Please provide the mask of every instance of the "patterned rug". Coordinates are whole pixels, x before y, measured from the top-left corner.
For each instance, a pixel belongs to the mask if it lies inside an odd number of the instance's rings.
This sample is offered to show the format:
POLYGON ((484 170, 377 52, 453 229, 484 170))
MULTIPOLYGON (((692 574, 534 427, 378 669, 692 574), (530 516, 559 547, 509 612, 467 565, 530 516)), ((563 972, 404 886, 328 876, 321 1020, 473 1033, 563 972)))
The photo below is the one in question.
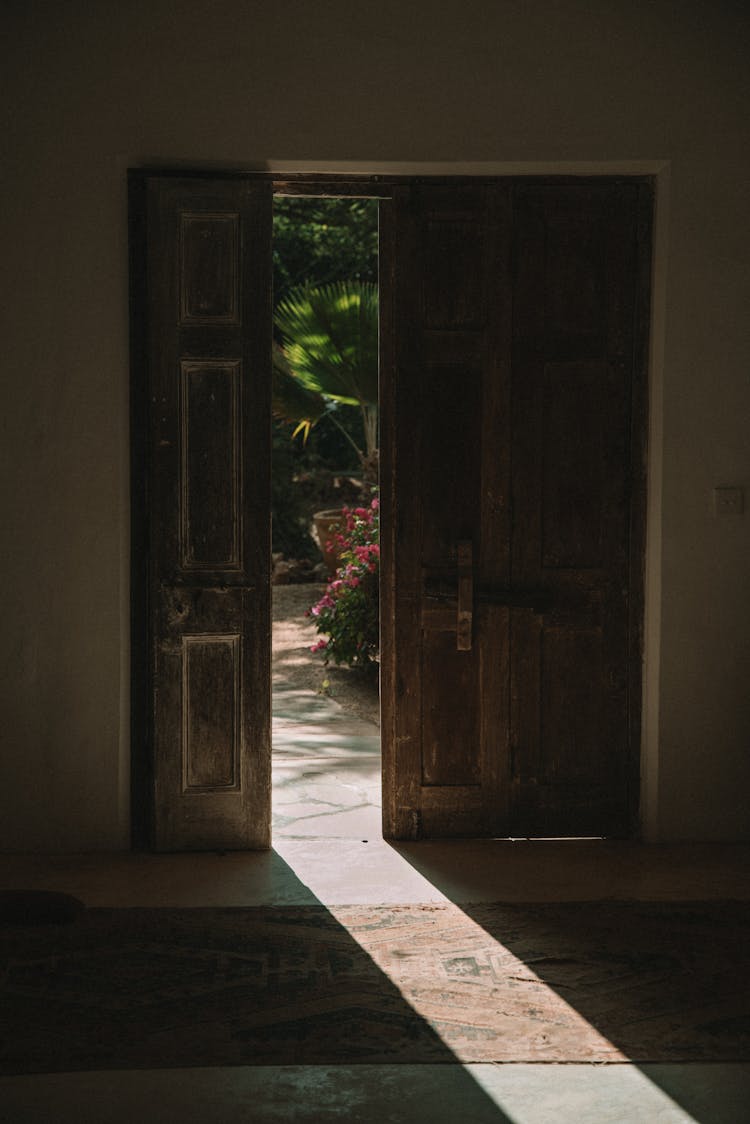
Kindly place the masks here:
POLYGON ((750 903, 588 903, 343 907, 310 906, 242 909, 91 909, 68 924, 0 926, 0 1071, 6 1074, 91 1069, 270 1064, 569 1061, 600 1062, 734 1061, 750 1059, 750 903))

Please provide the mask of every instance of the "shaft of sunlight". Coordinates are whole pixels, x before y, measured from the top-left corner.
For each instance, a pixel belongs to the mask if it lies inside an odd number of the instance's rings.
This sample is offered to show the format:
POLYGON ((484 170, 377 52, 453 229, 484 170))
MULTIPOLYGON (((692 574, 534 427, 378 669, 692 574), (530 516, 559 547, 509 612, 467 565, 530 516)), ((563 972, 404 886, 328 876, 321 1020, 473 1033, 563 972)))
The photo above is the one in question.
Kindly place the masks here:
POLYGON ((545 1124, 558 1119, 591 1119, 591 1104, 609 1105, 612 1114, 602 1118, 624 1124, 702 1124, 666 1093, 555 990, 499 940, 494 938, 381 839, 368 844, 350 845, 349 855, 342 860, 342 840, 317 840, 314 849, 295 840, 277 840, 275 849, 393 984, 418 1016, 439 1036, 465 1071, 511 1124, 545 1124), (430 907, 439 913, 441 930, 461 929, 461 952, 447 964, 440 956, 438 929, 432 949, 428 937, 415 946, 409 925, 404 925, 402 941, 390 931, 356 928, 350 921, 352 904, 366 905, 377 899, 394 907, 421 902, 429 919, 430 907), (463 1048, 457 1032, 462 1023, 463 1008, 454 1006, 448 1019, 439 993, 448 972, 477 972, 467 993, 466 1021, 483 1030, 470 992, 487 999, 485 1029, 500 1034, 499 1041, 506 1042, 507 1057, 490 1062, 482 1060, 481 1049, 463 1048), (493 1003, 493 980, 505 982, 493 1003), (546 1016, 537 1023, 535 1014, 543 1008, 546 1016), (530 1042, 525 1058, 519 1043, 530 1042))

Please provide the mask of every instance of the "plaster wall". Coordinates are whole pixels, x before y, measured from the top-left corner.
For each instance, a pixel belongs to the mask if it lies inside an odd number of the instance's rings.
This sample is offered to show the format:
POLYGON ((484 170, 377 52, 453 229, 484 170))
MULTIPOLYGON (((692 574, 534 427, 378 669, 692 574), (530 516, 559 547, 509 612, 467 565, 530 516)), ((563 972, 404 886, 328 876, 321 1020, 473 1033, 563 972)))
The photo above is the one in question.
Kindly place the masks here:
POLYGON ((125 848, 129 837, 128 624, 128 338, 126 170, 144 164, 245 168, 333 168, 339 161, 377 168, 561 172, 603 170, 659 171, 659 226, 654 330, 648 574, 646 733, 644 812, 648 838, 741 839, 749 836, 750 516, 715 518, 711 491, 717 483, 750 487, 750 317, 750 228, 748 16, 743 5, 725 0, 541 0, 533 5, 516 0, 382 0, 378 5, 299 0, 133 0, 122 2, 7 0, 4 6, 2 229, 2 365, 4 380, 1 493, 3 626, 0 642, 0 849, 61 851, 125 848))

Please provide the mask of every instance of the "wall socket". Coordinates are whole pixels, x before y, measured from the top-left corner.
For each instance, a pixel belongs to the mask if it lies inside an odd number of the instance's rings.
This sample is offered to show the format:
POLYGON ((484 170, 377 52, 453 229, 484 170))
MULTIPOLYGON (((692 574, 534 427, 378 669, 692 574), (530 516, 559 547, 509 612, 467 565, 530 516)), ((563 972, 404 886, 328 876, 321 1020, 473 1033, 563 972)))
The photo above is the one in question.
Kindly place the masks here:
POLYGON ((716 516, 727 515, 742 515, 744 511, 744 491, 742 487, 736 486, 718 486, 713 489, 714 501, 714 512, 716 516))

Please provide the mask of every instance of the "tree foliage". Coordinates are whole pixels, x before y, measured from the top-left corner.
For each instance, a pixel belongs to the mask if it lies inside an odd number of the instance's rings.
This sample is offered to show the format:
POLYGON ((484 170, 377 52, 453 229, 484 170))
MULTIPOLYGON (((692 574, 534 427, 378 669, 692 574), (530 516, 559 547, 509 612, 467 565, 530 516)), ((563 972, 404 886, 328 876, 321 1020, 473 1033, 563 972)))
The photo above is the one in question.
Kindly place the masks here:
POLYGON ((274 404, 277 414, 297 423, 297 429, 305 429, 306 434, 327 409, 332 420, 340 424, 334 414, 338 406, 354 406, 361 412, 365 437, 365 450, 359 450, 361 458, 374 455, 377 447, 378 359, 378 291, 374 282, 342 281, 323 286, 304 286, 291 290, 276 309, 275 324, 281 336, 283 351, 274 362, 274 404))
MULTIPOLYGON (((289 364, 280 346, 282 333, 276 328, 274 354, 274 466, 272 478, 273 548, 289 557, 309 557, 317 550, 308 532, 311 511, 341 503, 339 484, 332 488, 332 481, 341 481, 341 472, 359 474, 363 466, 356 450, 367 448, 366 422, 359 408, 336 403, 299 383, 291 388, 289 364), (305 434, 305 440, 289 440, 295 431, 305 434), (313 427, 314 422, 324 416, 329 420, 313 427)), ((274 201, 274 227, 273 254, 275 307, 281 303, 292 289, 301 285, 319 286, 347 280, 377 281, 378 203, 374 200, 277 197, 274 201)))
POLYGON ((274 276, 274 301, 277 306, 292 288, 305 284, 318 286, 341 280, 377 281, 378 205, 376 200, 337 198, 282 197, 274 200, 274 237, 273 254, 274 276))

